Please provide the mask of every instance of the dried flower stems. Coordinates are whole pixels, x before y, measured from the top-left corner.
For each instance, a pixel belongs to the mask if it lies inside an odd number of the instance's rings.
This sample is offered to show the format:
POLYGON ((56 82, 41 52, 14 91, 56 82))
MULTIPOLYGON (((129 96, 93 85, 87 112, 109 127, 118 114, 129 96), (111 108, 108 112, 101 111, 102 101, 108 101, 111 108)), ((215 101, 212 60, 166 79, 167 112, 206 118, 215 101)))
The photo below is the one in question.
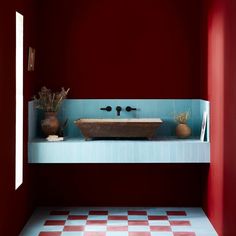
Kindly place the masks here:
POLYGON ((175 117, 176 122, 180 123, 181 124, 186 124, 190 116, 190 112, 184 112, 180 113, 177 115, 175 117))
POLYGON ((52 93, 52 91, 44 86, 45 87, 42 87, 38 94, 38 99, 35 95, 34 98, 34 100, 36 108, 39 109, 43 110, 45 112, 58 112, 59 109, 61 104, 66 97, 70 89, 65 90, 63 87, 60 92, 52 93))

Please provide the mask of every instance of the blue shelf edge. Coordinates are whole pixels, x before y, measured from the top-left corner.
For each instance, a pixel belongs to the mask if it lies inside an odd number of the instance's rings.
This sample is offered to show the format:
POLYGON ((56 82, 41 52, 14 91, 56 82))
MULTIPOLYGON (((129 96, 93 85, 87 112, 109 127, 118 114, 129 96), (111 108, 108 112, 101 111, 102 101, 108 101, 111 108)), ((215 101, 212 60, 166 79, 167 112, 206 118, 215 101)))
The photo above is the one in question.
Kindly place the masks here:
POLYGON ((28 149, 29 163, 210 163, 210 142, 202 142, 198 140, 173 140, 143 141, 106 141, 102 140, 96 141, 86 141, 79 139, 69 139, 61 142, 49 142, 42 140, 31 141, 28 145, 28 149))

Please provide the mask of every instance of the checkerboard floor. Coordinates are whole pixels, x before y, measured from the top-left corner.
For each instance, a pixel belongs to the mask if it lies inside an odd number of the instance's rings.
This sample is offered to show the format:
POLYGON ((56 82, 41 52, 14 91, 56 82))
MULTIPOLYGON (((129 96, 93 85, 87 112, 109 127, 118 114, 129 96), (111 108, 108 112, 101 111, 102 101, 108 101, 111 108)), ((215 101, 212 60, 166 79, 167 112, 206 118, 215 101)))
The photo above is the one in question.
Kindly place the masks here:
POLYGON ((78 208, 74 207, 64 208, 57 207, 59 208, 41 208, 37 209, 19 236, 218 236, 203 211, 199 208, 118 208, 98 208, 94 207, 78 208))

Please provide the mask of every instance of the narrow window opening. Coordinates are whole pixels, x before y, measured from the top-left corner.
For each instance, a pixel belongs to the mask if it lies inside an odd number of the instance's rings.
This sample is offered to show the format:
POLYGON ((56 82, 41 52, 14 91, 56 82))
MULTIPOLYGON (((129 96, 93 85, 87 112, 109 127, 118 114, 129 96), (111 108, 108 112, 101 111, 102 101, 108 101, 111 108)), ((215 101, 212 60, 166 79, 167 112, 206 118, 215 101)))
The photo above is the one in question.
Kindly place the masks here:
POLYGON ((20 13, 16 12, 16 62, 15 60, 16 66, 16 107, 15 114, 16 114, 15 121, 16 119, 15 126, 15 189, 17 189, 23 182, 23 17, 20 13))

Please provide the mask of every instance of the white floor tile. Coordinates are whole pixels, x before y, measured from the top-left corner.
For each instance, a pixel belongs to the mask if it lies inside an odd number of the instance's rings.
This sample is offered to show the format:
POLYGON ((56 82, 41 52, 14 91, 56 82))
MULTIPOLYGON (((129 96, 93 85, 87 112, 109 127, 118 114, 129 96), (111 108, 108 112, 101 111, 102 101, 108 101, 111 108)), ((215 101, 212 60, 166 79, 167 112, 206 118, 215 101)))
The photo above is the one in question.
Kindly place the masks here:
MULTIPOLYGON (((51 208, 48 207, 44 208, 38 208, 30 219, 21 233, 20 236, 38 236, 40 232, 46 232, 58 231, 62 232, 61 236, 84 236, 83 232, 63 232, 62 233, 64 226, 44 226, 45 220, 66 220, 65 226, 81 226, 85 225, 85 230, 92 232, 106 232, 108 226, 126 226, 132 232, 150 232, 150 226, 170 226, 169 220, 186 220, 191 222, 191 226, 171 226, 172 232, 151 232, 151 236, 173 236, 173 232, 195 232, 196 236, 217 236, 217 234, 201 208, 176 208, 170 207, 166 208, 148 207, 139 207, 141 208, 133 207, 108 208, 100 207, 84 207, 80 208, 72 207, 67 208, 59 207, 53 207, 51 208), (86 220, 67 220, 68 215, 49 215, 53 211, 64 210, 69 211, 69 215, 88 215, 88 220, 107 220, 107 225, 86 225, 86 220), (136 225, 132 225, 128 226, 128 222, 127 220, 108 220, 108 215, 90 215, 89 216, 89 211, 108 211, 109 215, 128 216, 128 220, 134 220, 147 221, 149 225, 148 226, 136 225), (128 211, 146 211, 147 215, 153 216, 167 215, 167 211, 186 211, 186 216, 169 215, 167 220, 149 220, 146 215, 128 215, 128 211)), ((128 236, 128 232, 110 231, 105 236, 128 236)))

